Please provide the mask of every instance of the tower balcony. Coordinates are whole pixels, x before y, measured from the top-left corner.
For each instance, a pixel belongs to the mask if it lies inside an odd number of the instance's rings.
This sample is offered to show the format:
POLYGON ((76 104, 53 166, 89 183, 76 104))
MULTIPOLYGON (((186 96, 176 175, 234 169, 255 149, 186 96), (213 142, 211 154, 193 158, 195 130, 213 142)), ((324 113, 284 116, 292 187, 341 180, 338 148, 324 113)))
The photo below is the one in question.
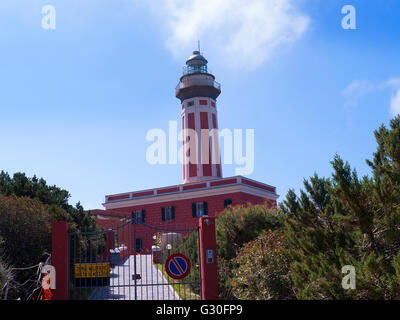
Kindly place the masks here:
POLYGON ((215 100, 221 92, 221 85, 217 82, 212 74, 206 73, 189 73, 182 76, 178 84, 175 89, 176 97, 182 101, 196 96, 203 97, 209 97, 215 100))

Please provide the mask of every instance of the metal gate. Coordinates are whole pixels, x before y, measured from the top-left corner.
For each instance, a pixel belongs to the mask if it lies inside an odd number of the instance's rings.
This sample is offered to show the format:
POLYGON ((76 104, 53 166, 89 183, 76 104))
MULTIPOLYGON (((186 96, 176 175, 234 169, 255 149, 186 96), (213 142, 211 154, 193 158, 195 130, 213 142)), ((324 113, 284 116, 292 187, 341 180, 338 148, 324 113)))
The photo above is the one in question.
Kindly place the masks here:
POLYGON ((144 216, 136 216, 134 212, 129 219, 124 219, 121 225, 105 230, 93 232, 77 232, 69 233, 69 244, 70 252, 69 293, 70 299, 83 300, 182 300, 201 299, 202 293, 201 285, 199 228, 197 224, 177 224, 172 221, 164 221, 160 223, 146 223, 144 216), (171 266, 176 269, 177 275, 171 270, 171 266))

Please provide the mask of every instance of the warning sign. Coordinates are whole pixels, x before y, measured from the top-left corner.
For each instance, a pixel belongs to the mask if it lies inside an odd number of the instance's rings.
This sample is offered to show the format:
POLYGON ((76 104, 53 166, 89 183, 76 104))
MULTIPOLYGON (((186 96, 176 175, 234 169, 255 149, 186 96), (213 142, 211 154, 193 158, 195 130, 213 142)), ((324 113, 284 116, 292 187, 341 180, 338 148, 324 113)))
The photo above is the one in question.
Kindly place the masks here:
POLYGON ((79 278, 102 278, 109 277, 110 275, 110 267, 109 263, 88 263, 84 264, 74 264, 75 272, 74 274, 76 279, 79 278))

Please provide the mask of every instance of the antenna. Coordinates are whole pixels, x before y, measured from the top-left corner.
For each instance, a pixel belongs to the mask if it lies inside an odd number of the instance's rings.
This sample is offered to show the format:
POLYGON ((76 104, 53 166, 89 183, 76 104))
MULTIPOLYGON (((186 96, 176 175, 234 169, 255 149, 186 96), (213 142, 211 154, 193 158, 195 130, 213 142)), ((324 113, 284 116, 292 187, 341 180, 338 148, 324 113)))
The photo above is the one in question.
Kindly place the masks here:
POLYGON ((199 53, 201 53, 200 48, 200 41, 198 39, 198 49, 199 53))

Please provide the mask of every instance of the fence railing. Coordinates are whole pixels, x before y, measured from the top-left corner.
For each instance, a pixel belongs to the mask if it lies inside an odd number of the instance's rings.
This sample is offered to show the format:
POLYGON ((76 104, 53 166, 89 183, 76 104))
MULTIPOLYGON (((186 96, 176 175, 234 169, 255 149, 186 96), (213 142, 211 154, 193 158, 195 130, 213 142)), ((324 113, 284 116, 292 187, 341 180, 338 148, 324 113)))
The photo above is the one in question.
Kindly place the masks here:
POLYGON ((179 82, 176 87, 176 94, 180 89, 185 88, 192 86, 211 86, 219 90, 221 90, 221 84, 214 80, 210 79, 187 78, 182 81, 179 82))

